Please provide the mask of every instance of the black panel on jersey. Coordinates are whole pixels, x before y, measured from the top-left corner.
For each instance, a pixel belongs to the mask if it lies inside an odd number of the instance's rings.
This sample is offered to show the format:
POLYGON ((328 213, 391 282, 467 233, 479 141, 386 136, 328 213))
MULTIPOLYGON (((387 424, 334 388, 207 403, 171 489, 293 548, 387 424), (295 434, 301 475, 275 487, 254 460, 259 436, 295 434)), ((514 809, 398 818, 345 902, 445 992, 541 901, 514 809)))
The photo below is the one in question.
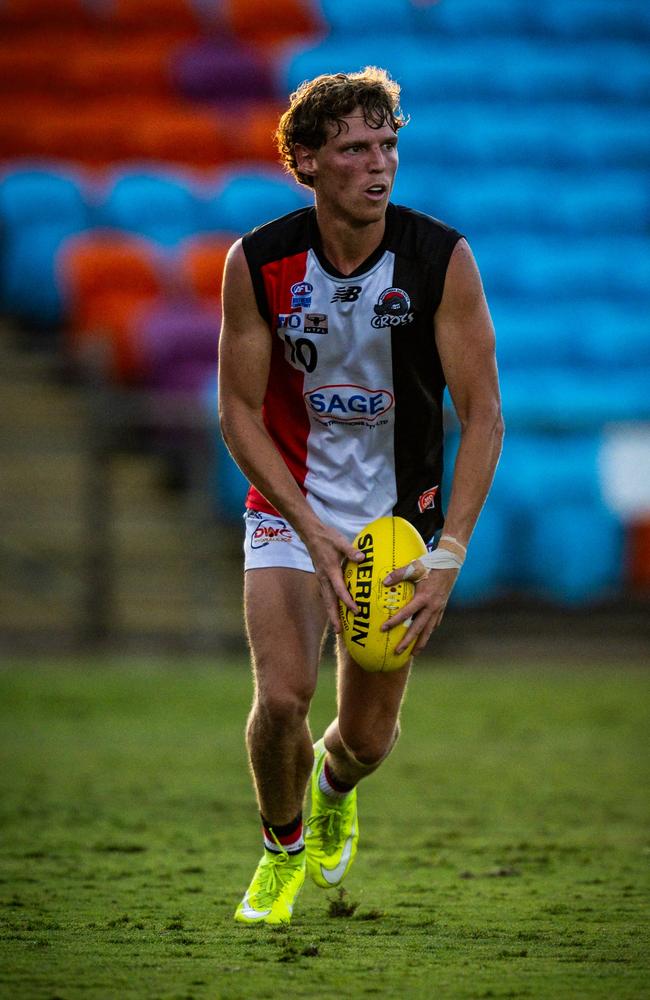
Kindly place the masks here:
POLYGON ((271 318, 261 268, 268 263, 307 251, 310 247, 310 236, 309 217, 316 214, 314 207, 306 207, 274 220, 251 231, 242 238, 242 245, 248 264, 252 279, 257 305, 261 316, 267 323, 271 323, 271 318))
POLYGON ((444 522, 440 489, 443 471, 443 434, 442 403, 445 380, 435 341, 434 317, 442 297, 446 272, 453 248, 462 237, 459 232, 432 218, 399 206, 393 206, 390 237, 387 248, 395 253, 394 286, 408 291, 414 316, 412 324, 392 327, 391 342, 396 407, 394 437, 397 501, 392 512, 411 522, 428 541, 444 522), (438 486, 434 507, 420 512, 418 501, 423 492, 438 486))

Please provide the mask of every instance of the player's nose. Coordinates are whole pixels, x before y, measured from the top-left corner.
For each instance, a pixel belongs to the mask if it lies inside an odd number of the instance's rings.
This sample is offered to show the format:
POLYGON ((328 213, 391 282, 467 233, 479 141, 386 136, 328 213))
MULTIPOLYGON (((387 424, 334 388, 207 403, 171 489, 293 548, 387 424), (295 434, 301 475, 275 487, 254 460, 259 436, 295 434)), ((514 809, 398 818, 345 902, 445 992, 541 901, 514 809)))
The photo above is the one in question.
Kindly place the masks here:
POLYGON ((384 171, 386 165, 383 151, 377 147, 371 147, 369 151, 369 169, 374 173, 384 171))

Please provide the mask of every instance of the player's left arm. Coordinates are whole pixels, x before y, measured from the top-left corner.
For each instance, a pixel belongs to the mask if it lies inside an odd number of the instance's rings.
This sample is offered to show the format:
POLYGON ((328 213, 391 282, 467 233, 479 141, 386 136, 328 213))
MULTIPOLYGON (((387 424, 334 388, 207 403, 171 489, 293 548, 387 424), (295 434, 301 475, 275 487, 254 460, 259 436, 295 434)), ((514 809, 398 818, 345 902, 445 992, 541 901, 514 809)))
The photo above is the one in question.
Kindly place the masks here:
MULTIPOLYGON (((495 335, 477 266, 466 240, 459 240, 452 253, 447 272, 442 300, 435 316, 435 334, 437 347, 452 400, 460 423, 461 439, 455 465, 444 531, 437 551, 450 553, 450 562, 461 561, 490 488, 501 450, 504 428, 502 419, 495 351, 495 335)), ((390 628, 412 617, 413 621, 396 651, 400 652, 415 639, 414 653, 420 653, 441 621, 452 589, 460 570, 454 566, 428 569, 418 561, 413 565, 397 569, 386 578, 387 583, 397 582, 407 576, 417 582, 414 599, 388 621, 385 626, 390 628)))

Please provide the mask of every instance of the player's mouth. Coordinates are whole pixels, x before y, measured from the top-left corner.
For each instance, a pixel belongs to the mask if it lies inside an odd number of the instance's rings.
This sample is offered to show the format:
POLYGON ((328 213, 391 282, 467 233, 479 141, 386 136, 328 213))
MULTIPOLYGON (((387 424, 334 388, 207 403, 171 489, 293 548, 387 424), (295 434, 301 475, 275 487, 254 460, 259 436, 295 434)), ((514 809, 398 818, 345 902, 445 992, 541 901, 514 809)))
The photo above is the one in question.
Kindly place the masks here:
POLYGON ((365 189, 364 193, 366 197, 373 201, 379 201, 384 198, 387 191, 387 184, 374 184, 365 189))

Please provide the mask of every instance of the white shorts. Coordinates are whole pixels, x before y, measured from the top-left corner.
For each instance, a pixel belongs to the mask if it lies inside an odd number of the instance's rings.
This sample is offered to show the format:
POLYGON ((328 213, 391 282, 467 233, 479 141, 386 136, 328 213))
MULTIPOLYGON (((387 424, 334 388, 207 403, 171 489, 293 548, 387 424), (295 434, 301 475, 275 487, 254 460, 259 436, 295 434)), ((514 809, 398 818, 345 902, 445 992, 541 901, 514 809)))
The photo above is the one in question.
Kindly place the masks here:
POLYGON ((314 572, 313 564, 305 545, 287 521, 277 516, 252 510, 248 510, 244 516, 246 532, 244 542, 245 570, 261 568, 280 567, 292 568, 309 572, 314 572))

